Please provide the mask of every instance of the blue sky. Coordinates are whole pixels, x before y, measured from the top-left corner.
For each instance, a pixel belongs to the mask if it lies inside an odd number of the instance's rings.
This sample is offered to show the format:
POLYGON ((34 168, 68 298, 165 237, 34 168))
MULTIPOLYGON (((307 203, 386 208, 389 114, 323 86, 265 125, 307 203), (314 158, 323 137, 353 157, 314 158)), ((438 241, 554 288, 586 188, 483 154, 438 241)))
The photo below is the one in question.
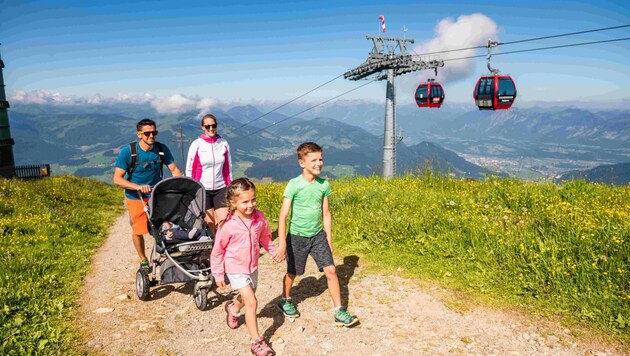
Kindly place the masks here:
MULTIPOLYGON (((82 100, 97 102, 105 100, 153 101, 166 112, 192 106, 201 107, 233 102, 289 101, 361 64, 373 46, 364 36, 378 34, 380 13, 386 17, 387 36, 415 38, 414 53, 478 45, 490 36, 502 42, 630 24, 630 2, 552 1, 531 1, 506 7, 506 1, 487 1, 482 4, 466 1, 421 2, 417 1, 242 1, 42 1, 0 0, 0 52, 5 63, 4 76, 8 97, 12 102, 82 100)), ((513 76, 519 89, 518 103, 581 101, 621 103, 630 101, 630 41, 619 42, 498 56, 493 58, 493 66, 513 76)), ((472 90, 478 76, 487 72, 485 58, 448 62, 438 75, 445 87, 448 102, 472 103, 472 90)), ((496 51, 501 52, 610 39, 630 37, 630 27, 619 29, 499 47, 496 51)), ((303 98, 313 102, 326 100, 365 83, 340 78, 303 98)), ((429 72, 396 77, 398 103, 411 103, 415 87, 429 72)), ((375 82, 340 98, 385 102, 385 82, 375 82)), ((454 57, 485 52, 477 51, 449 54, 454 57)))

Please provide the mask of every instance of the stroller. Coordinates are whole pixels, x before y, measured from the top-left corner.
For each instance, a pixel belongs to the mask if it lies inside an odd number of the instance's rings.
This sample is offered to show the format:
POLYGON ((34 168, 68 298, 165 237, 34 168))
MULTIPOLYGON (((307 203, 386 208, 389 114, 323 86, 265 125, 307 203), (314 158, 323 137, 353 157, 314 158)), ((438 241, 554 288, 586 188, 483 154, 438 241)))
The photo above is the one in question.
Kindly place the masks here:
POLYGON ((149 230, 155 241, 151 256, 149 269, 140 267, 136 274, 136 290, 139 300, 149 300, 151 286, 195 281, 193 297, 196 307, 200 310, 206 310, 208 303, 208 294, 213 284, 210 265, 210 256, 213 244, 213 238, 204 219, 205 215, 205 191, 203 185, 194 179, 183 177, 172 177, 163 180, 156 184, 144 209, 148 219, 149 230), (179 230, 196 232, 193 240, 171 239, 167 238, 160 228, 165 222, 179 225, 179 230))

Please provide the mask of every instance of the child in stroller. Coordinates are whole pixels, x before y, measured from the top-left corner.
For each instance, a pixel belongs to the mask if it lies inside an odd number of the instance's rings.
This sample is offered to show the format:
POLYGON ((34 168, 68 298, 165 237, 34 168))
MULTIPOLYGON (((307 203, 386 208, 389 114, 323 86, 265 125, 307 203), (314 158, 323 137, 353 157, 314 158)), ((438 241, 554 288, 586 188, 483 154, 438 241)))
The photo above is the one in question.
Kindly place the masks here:
POLYGON ((196 240, 203 241, 208 239, 207 230, 205 229, 191 228, 193 229, 187 230, 182 228, 178 225, 170 221, 165 221, 162 225, 160 229, 163 238, 167 241, 187 241, 196 240))

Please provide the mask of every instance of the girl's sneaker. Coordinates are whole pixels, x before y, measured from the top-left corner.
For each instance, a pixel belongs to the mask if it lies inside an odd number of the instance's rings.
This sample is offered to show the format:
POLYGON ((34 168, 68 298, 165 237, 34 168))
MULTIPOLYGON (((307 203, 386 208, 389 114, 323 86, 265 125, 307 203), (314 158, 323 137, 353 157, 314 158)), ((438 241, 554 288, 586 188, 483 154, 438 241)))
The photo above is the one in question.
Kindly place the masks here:
POLYGON ((260 336, 259 338, 251 343, 251 352, 253 355, 260 356, 272 356, 276 355, 276 352, 264 341, 264 337, 260 336))
POLYGON ((226 318, 226 322, 229 328, 234 329, 235 329, 239 326, 239 322, 240 316, 234 316, 232 313, 232 306, 234 303, 233 301, 229 301, 225 304, 226 318))
POLYGON ((278 303, 279 308, 281 309, 283 313, 286 317, 295 318, 299 317, 301 315, 300 314, 295 305, 292 301, 291 299, 287 299, 281 298, 279 302, 278 303))
POLYGON ((355 316, 351 315, 347 312, 345 307, 341 307, 339 310, 335 311, 334 315, 334 319, 337 326, 341 326, 350 327, 355 325, 359 323, 359 319, 355 316))

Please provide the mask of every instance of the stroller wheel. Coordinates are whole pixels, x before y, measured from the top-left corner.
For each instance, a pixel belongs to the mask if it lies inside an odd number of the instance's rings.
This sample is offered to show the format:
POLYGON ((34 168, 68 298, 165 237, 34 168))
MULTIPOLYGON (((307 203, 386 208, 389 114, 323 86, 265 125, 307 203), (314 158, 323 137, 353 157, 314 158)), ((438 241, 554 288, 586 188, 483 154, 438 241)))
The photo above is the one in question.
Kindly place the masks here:
POLYGON ((195 285, 193 297, 194 297, 195 306, 200 310, 202 311, 206 310, 206 309, 208 305, 208 289, 206 288, 198 287, 200 286, 196 283, 195 285))
POLYGON ((136 289, 137 295, 140 300, 149 300, 150 283, 149 276, 147 270, 142 267, 138 269, 136 276, 136 289))

